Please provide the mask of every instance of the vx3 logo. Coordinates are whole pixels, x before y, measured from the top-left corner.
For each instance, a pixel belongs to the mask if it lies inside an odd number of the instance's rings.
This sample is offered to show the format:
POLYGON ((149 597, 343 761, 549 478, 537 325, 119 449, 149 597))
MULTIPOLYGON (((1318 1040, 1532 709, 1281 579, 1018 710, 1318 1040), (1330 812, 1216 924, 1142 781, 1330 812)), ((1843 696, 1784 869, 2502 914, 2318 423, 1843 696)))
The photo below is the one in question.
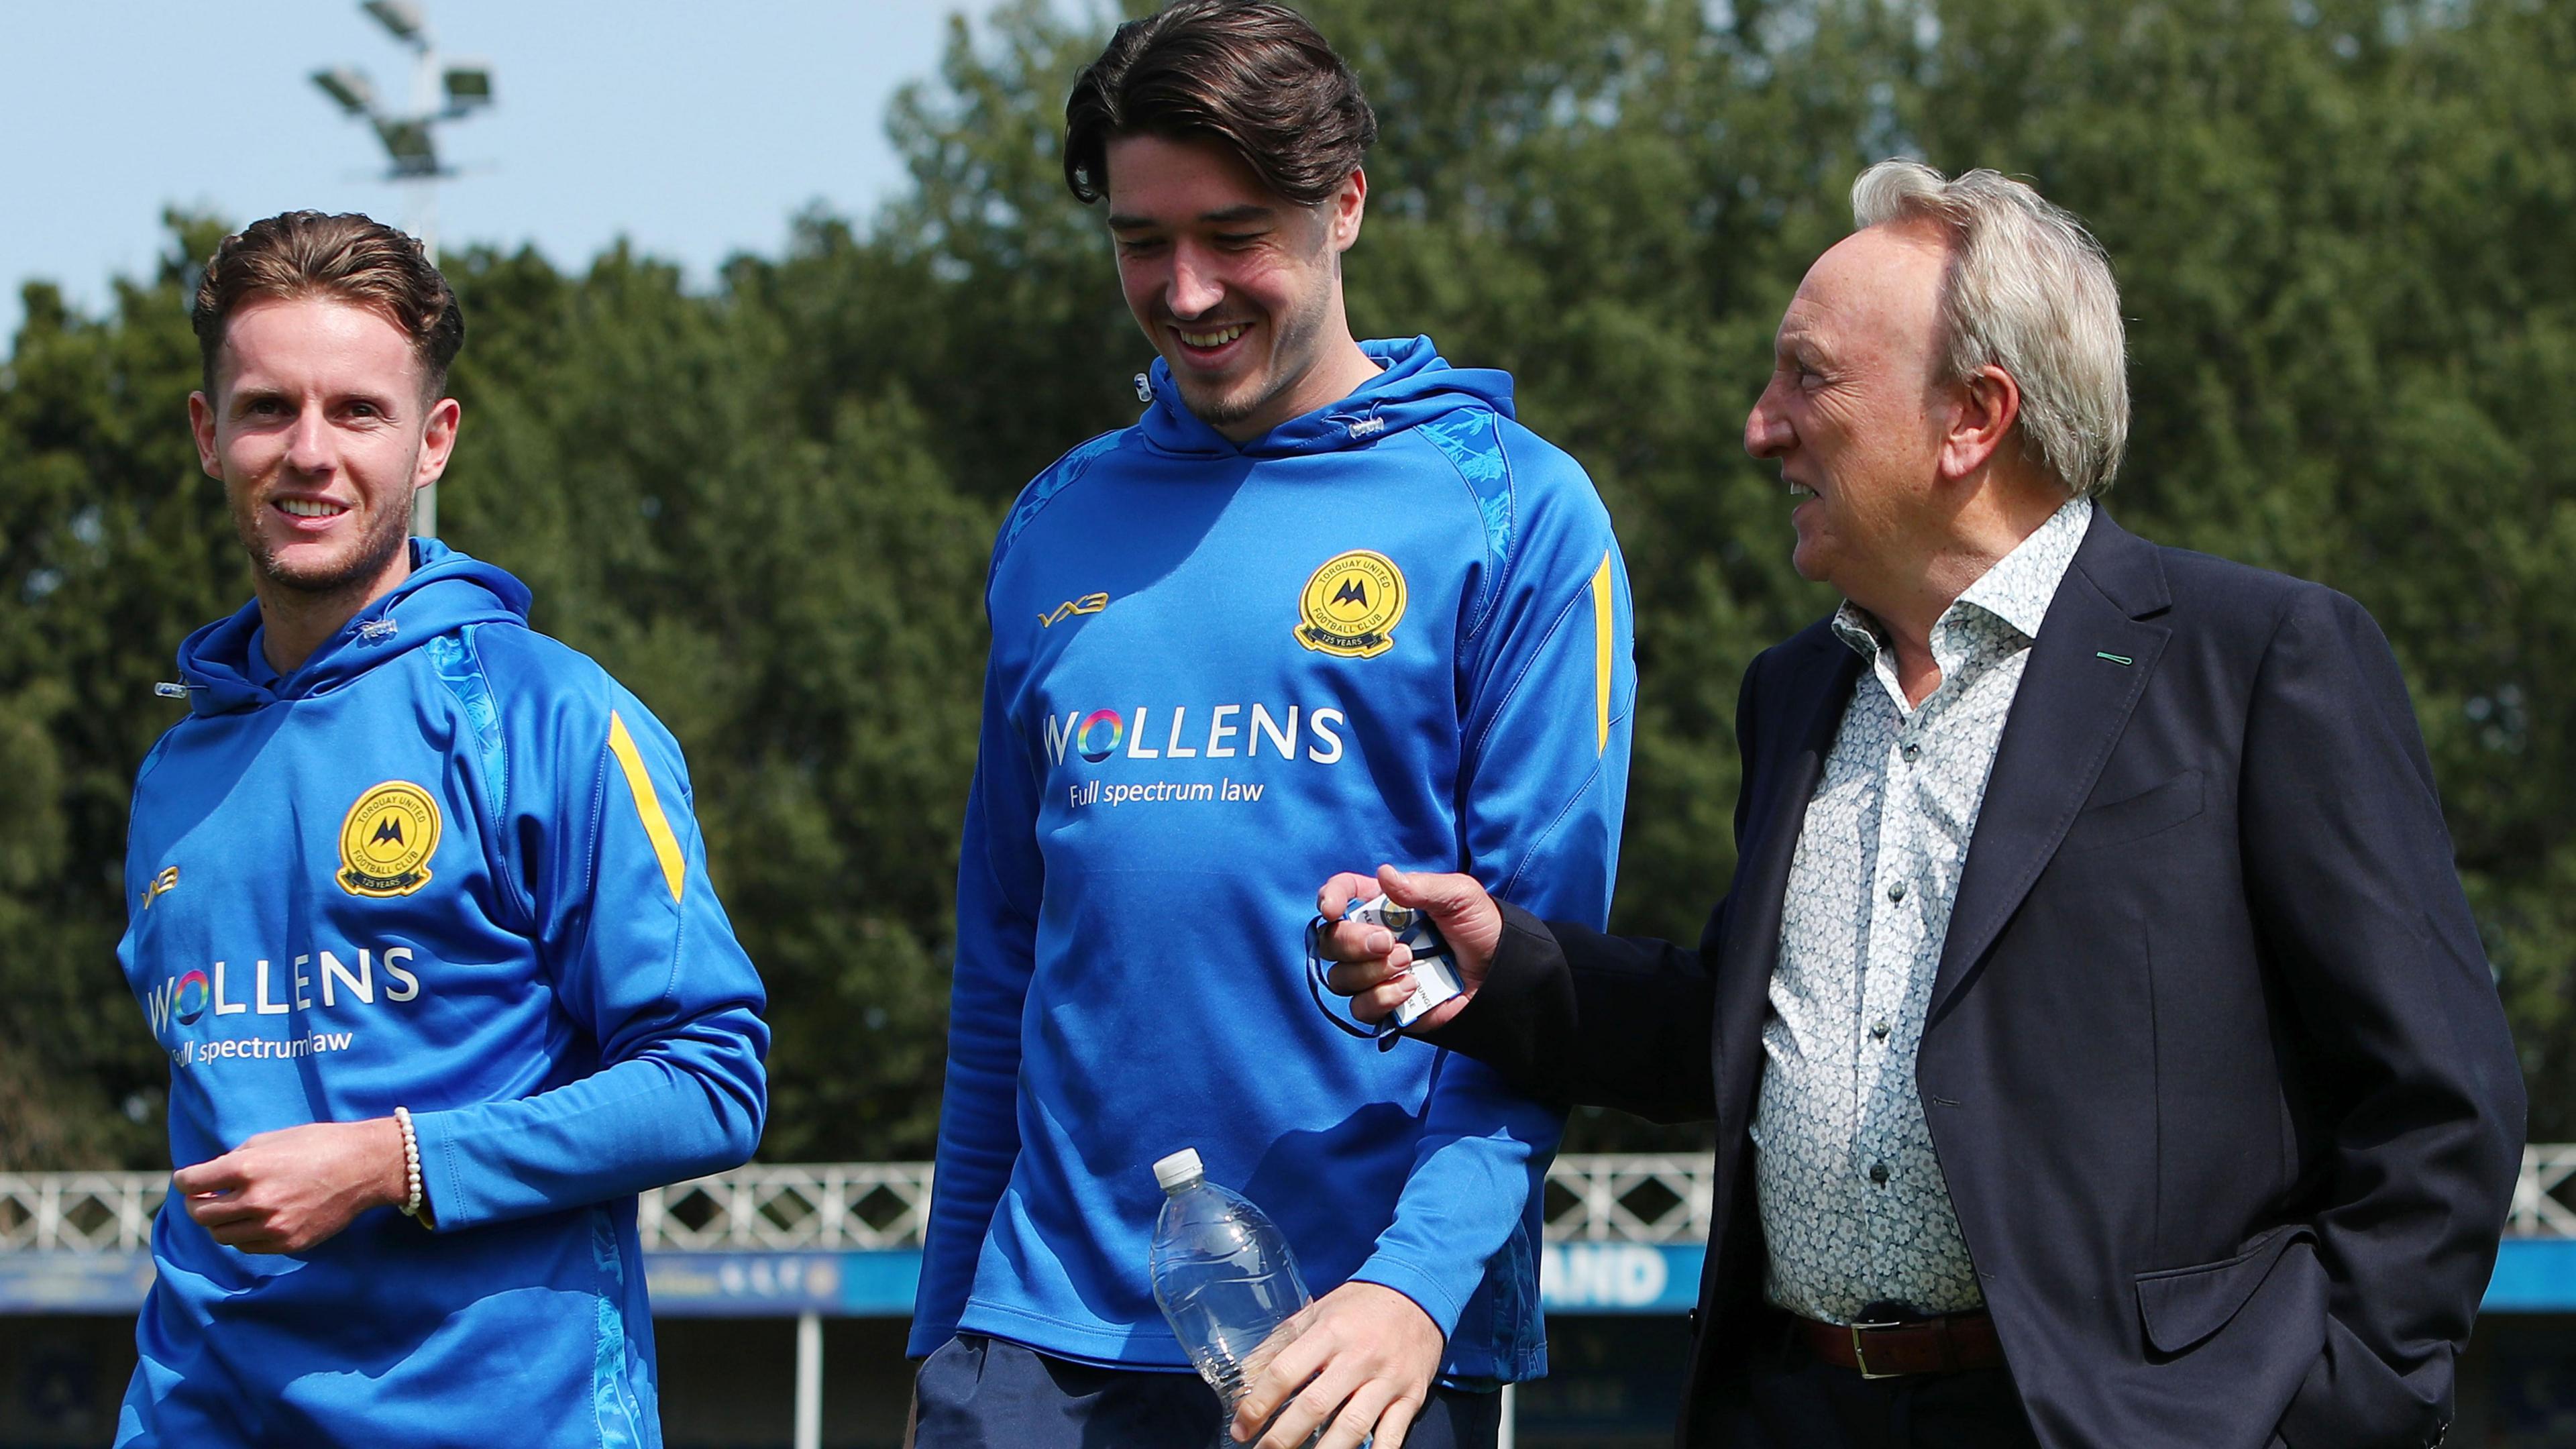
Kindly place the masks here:
POLYGON ((145 889, 142 894, 142 909, 148 911, 156 898, 176 889, 180 880, 180 868, 173 864, 161 871, 145 889))
POLYGON ((1051 627, 1053 623, 1075 616, 1093 614, 1104 610, 1110 601, 1110 595, 1105 592, 1095 592, 1074 600, 1069 600, 1061 604, 1053 612, 1040 615, 1042 627, 1051 627))

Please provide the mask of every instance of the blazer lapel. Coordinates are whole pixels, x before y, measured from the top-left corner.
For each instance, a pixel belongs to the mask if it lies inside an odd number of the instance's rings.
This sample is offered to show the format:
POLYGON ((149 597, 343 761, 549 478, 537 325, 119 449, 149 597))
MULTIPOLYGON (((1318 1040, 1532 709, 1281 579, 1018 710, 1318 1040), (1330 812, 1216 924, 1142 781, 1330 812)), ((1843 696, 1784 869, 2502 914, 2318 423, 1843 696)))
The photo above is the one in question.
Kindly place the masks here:
POLYGON ((2002 735, 1962 873, 1928 1010, 1927 1026, 1939 1020, 2052 856, 2083 805, 2147 684, 2170 630, 2144 621, 2170 606, 2156 548, 2121 529, 2098 506, 2093 522, 2046 614, 2002 735))
POLYGON ((1765 750, 1760 778, 1741 782, 1756 793, 1730 894, 1733 908, 1722 950, 1715 1052, 1721 1116, 1728 1111, 1731 1049, 1742 1055, 1739 1043, 1758 1043, 1763 1021, 1762 1005, 1776 961, 1788 879, 1808 804, 1864 662, 1825 626, 1818 626, 1764 732, 1782 743, 1765 750))

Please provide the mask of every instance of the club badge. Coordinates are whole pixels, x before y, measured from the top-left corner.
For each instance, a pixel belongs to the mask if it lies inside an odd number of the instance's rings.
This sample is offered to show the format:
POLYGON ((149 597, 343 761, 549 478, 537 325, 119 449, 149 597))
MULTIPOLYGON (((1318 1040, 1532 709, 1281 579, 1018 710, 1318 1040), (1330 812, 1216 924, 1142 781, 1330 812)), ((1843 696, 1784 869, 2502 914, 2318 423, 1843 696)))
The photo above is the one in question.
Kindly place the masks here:
POLYGON ((1392 632, 1406 610, 1406 585, 1400 570, 1386 556, 1370 550, 1352 550, 1328 560, 1312 574, 1302 590, 1297 638, 1305 648, 1345 658, 1373 658, 1392 648, 1392 632))
POLYGON ((363 792, 348 814, 340 832, 341 870, 335 879, 349 894, 374 898, 389 898, 413 894, 432 877, 426 864, 438 844, 442 822, 435 802, 426 791, 405 781, 388 781, 363 792))

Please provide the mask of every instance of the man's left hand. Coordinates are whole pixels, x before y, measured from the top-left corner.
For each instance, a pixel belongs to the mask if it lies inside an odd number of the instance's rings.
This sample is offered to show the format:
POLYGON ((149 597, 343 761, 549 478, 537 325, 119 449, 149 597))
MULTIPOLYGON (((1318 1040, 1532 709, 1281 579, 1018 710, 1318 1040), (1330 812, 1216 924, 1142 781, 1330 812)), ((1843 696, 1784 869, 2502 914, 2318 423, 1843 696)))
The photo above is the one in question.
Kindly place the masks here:
POLYGON ((378 1206, 399 1206, 409 1197, 406 1161, 399 1125, 390 1117, 352 1123, 314 1123, 255 1135, 231 1152, 174 1173, 173 1184, 189 1215, 223 1245, 254 1253, 296 1253, 311 1249, 342 1231, 359 1213, 378 1206))
POLYGON ((1354 1280, 1316 1302, 1306 1328, 1265 1367, 1239 1404, 1230 1430, 1237 1441, 1247 1441, 1269 1423, 1258 1449, 1297 1449, 1327 1420, 1331 1427, 1316 1449, 1355 1449, 1374 1435, 1373 1449, 1398 1449, 1427 1400, 1444 1351, 1444 1335, 1413 1300, 1382 1285, 1354 1280))

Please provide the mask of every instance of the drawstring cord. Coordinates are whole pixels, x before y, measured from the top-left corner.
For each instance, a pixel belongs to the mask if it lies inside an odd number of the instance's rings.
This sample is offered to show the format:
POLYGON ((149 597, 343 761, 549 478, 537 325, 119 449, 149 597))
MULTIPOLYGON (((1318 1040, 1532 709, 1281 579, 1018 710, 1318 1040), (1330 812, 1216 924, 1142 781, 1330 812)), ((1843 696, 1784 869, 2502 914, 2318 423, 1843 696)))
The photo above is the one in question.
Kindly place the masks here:
POLYGON ((1326 968, 1320 950, 1321 934, 1336 924, 1320 913, 1310 919, 1305 934, 1305 968, 1310 994, 1317 1008, 1329 1023, 1346 1034, 1365 1040, 1374 1040, 1380 1052, 1390 1051, 1404 1034, 1391 1017, 1373 1030, 1359 1025, 1328 1005, 1324 997, 1328 984, 1325 978, 1326 968))

